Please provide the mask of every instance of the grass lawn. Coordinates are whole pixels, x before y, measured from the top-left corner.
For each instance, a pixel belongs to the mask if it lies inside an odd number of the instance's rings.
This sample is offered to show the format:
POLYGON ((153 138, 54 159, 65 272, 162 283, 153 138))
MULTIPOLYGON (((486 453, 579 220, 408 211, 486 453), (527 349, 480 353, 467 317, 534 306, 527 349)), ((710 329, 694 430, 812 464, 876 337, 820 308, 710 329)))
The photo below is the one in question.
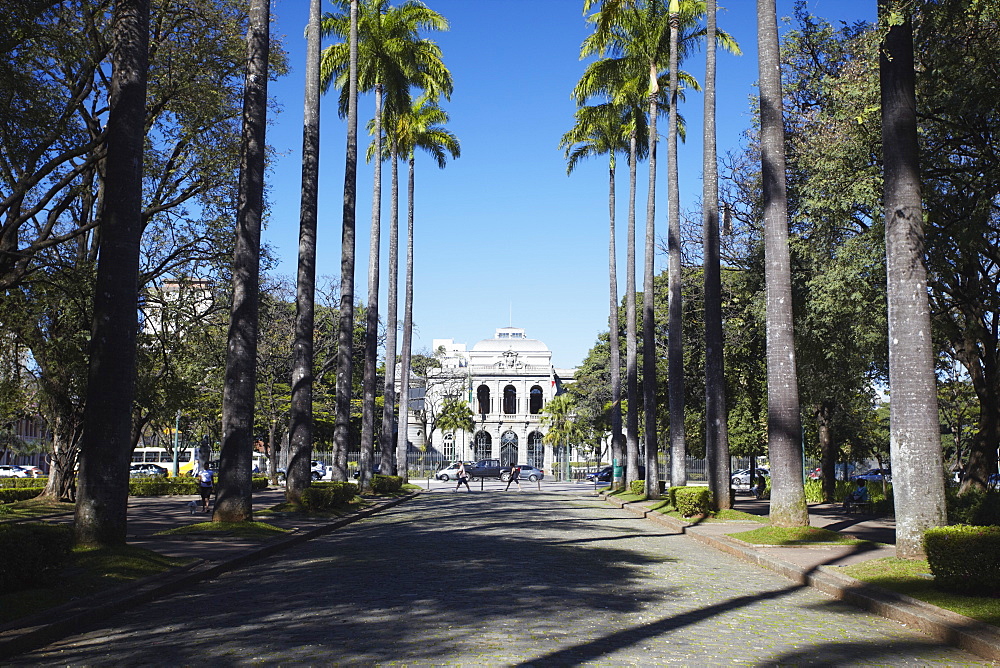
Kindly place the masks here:
POLYGON ((819 545, 852 545, 871 544, 871 542, 845 536, 836 532, 816 527, 793 527, 789 528, 767 527, 763 527, 753 530, 729 534, 727 535, 748 543, 764 545, 798 546, 819 545))
POLYGON ((115 586, 165 572, 189 563, 191 559, 166 557, 142 548, 124 546, 110 549, 74 549, 68 564, 59 571, 48 576, 42 585, 17 591, 0 594, 0 623, 37 613, 81 597, 92 595, 115 586))
POLYGON ((41 499, 37 498, 6 504, 0 504, 0 520, 7 519, 27 519, 56 514, 71 513, 75 512, 75 504, 70 502, 62 502, 49 499, 41 499))
POLYGON ((288 529, 283 529, 267 523, 254 521, 244 522, 213 522, 209 521, 187 525, 159 532, 155 535, 176 535, 187 534, 214 535, 243 538, 259 538, 265 540, 284 533, 288 533, 288 529))
POLYGON ((1000 626, 1000 599, 991 597, 978 597, 961 595, 939 590, 935 586, 926 560, 911 560, 896 558, 880 558, 843 567, 838 571, 856 579, 907 595, 934 605, 993 625, 1000 626))

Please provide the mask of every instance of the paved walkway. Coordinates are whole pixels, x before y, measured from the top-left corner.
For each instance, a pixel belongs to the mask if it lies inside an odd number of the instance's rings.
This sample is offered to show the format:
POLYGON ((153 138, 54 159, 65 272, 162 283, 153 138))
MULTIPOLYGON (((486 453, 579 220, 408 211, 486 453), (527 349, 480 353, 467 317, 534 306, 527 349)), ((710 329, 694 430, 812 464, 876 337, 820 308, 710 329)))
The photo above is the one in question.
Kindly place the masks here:
POLYGON ((767 665, 790 664, 837 665, 977 665, 985 662, 898 624, 860 610, 709 547, 692 536, 610 506, 584 486, 546 485, 542 491, 454 493, 440 486, 403 504, 254 564, 112 618, 87 631, 8 661, 4 665, 241 665, 245 664, 446 665, 767 665))

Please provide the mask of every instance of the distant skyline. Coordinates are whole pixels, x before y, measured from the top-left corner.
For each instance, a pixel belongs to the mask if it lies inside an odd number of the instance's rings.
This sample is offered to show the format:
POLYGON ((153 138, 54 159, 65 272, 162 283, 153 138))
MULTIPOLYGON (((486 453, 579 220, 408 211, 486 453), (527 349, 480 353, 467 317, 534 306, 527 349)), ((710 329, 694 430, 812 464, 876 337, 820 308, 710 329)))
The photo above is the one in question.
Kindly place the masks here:
MULTIPOLYGON (((578 367, 608 324, 607 162, 601 158, 580 164, 570 177, 558 140, 572 125, 575 106, 569 94, 586 65, 578 59, 580 44, 589 32, 579 0, 425 0, 427 5, 448 19, 451 31, 423 35, 439 43, 456 85, 452 99, 441 104, 451 117, 448 127, 462 142, 462 156, 440 171, 425 154, 416 157, 414 316, 414 351, 430 351, 432 339, 452 339, 469 347, 492 336, 496 328, 513 325, 552 349, 554 367, 578 367)), ((309 0, 275 0, 272 4, 272 35, 281 37, 289 54, 290 74, 269 86, 269 94, 283 110, 271 115, 267 141, 277 150, 268 175, 270 219, 262 238, 277 258, 276 274, 295 279, 298 239, 304 52, 309 0)), ((737 148, 752 119, 749 101, 756 91, 756 0, 720 2, 718 26, 734 35, 743 50, 742 57, 718 50, 717 113, 719 156, 737 148)), ((322 98, 318 276, 339 279, 345 124, 336 114, 335 92, 322 98)), ((367 302, 368 237, 371 218, 373 166, 362 161, 369 138, 364 129, 373 112, 373 97, 365 94, 359 100, 359 151, 355 301, 367 302)), ((697 208, 701 195, 703 94, 688 90, 679 110, 687 124, 687 141, 679 145, 681 213, 697 208)), ((810 11, 833 22, 874 21, 876 8, 873 0, 808 0, 810 11)), ((618 162, 618 295, 625 291, 625 212, 628 178, 623 159, 618 162)), ((658 159, 656 233, 661 238, 668 227, 665 137, 658 159)), ((406 212, 405 165, 400 165, 400 319, 402 315, 406 212)), ((637 200, 637 287, 640 291, 645 212, 645 177, 641 175, 637 200)), ((383 165, 383 272, 387 264, 390 171, 383 165)), ((705 75, 703 50, 680 66, 702 83, 705 75)), ((792 14, 794 0, 778 0, 778 18, 792 14)), ((387 276, 381 278, 380 313, 384 315, 387 276)), ((656 272, 666 269, 666 256, 655 256, 656 272)))

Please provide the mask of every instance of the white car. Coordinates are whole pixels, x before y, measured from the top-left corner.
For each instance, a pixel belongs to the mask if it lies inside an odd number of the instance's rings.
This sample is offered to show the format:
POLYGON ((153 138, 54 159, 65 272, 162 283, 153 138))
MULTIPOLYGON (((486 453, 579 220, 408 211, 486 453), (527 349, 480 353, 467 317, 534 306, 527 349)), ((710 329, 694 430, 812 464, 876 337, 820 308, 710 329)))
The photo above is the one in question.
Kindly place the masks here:
POLYGON ((452 481, 457 480, 457 472, 461 462, 454 462, 439 470, 435 474, 435 478, 444 481, 452 481))
POLYGON ((29 472, 21 467, 16 465, 0 465, 0 478, 24 478, 31 477, 29 472))
MULTIPOLYGON (((733 486, 748 486, 750 483, 749 469, 742 469, 733 473, 731 482, 733 486)), ((758 476, 769 476, 769 469, 758 467, 756 470, 758 476)))

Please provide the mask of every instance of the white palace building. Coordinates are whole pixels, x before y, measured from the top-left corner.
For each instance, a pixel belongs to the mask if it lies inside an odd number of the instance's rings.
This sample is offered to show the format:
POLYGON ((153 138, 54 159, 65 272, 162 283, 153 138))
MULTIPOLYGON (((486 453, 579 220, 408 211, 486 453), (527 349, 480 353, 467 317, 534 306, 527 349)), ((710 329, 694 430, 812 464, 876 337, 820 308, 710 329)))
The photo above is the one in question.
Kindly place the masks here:
MULTIPOLYGON (((431 434, 431 445, 448 461, 499 458, 504 465, 522 463, 533 465, 548 472, 563 455, 559 449, 542 443, 546 429, 542 421, 542 408, 572 380, 576 369, 555 369, 551 363, 552 352, 541 340, 528 338, 523 328, 508 327, 497 329, 493 338, 481 340, 470 349, 449 339, 434 339, 433 348, 442 368, 429 369, 423 408, 427 419, 424 423, 431 434), (434 421, 445 400, 451 397, 466 399, 473 413, 475 424, 473 432, 446 433, 434 426, 434 421)), ((424 441, 417 434, 413 441, 424 441)))

